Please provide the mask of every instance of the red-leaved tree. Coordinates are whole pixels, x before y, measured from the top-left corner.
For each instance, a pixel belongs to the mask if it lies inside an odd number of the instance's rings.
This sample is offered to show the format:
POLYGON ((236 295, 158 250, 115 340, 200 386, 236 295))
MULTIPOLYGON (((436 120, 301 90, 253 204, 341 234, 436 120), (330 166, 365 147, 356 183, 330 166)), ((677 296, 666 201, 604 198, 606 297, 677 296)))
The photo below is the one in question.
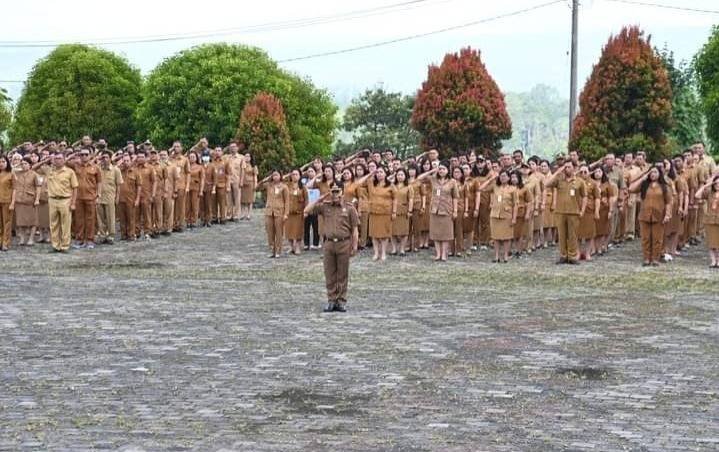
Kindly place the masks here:
POLYGON ((440 66, 430 65, 427 78, 418 92, 411 120, 412 126, 422 134, 422 144, 424 148, 437 148, 444 157, 467 151, 474 148, 493 154, 501 148, 501 140, 511 137, 511 121, 506 109, 504 96, 482 62, 479 51, 468 48, 460 49, 460 53, 446 54, 440 66))
POLYGON ((650 160, 660 159, 669 152, 666 133, 672 125, 672 93, 667 71, 660 57, 650 45, 650 38, 646 38, 637 26, 623 28, 618 35, 610 37, 580 96, 580 111, 574 122, 573 131, 568 148, 577 150, 588 159, 597 159, 609 152, 621 154, 629 152, 645 151, 650 160))
POLYGON ((281 103, 274 95, 264 92, 259 92, 245 105, 241 113, 239 125, 236 135, 236 140, 246 146, 246 151, 253 155, 261 176, 273 170, 286 171, 292 167, 295 157, 295 153, 290 137, 283 108, 281 103))

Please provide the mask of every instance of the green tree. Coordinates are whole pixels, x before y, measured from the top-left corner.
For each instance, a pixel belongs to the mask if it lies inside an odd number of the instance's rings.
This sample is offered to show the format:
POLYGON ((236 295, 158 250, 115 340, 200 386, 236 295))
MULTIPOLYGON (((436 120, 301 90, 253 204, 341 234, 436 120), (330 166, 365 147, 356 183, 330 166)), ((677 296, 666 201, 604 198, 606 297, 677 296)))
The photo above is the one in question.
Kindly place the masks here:
POLYGON ((287 118, 287 122, 298 162, 308 161, 316 155, 329 156, 336 123, 336 108, 327 92, 316 88, 307 80, 284 71, 260 49, 241 45, 219 44, 208 44, 185 50, 165 60, 150 73, 143 88, 143 99, 137 111, 138 123, 143 134, 163 146, 177 139, 193 144, 199 137, 206 136, 211 143, 224 144, 234 137, 238 118, 246 103, 260 92, 271 93, 281 101, 287 118))
POLYGON ((343 155, 359 149, 393 149, 401 159, 417 153, 419 148, 419 134, 410 126, 410 120, 414 103, 414 97, 395 92, 388 92, 381 88, 368 89, 361 95, 353 99, 345 111, 342 123, 343 130, 350 133, 350 142, 337 142, 337 153, 343 155))
POLYGON ((245 144, 247 151, 253 155, 259 169, 260 174, 264 175, 273 170, 287 171, 291 168, 295 159, 294 149, 290 137, 282 104, 276 97, 268 93, 260 92, 249 102, 245 106, 242 111, 235 139, 240 142, 245 144))
POLYGON ((0 149, 4 147, 5 143, 6 134, 11 124, 12 118, 12 114, 11 99, 4 88, 0 88, 0 149))
POLYGON ((665 46, 662 50, 657 50, 667 70, 672 91, 672 103, 673 125, 669 132, 670 144, 674 151, 680 151, 695 143, 704 139, 704 124, 700 100, 697 92, 695 72, 693 67, 685 61, 677 63, 673 53, 665 46))
POLYGON ((428 75, 417 95, 412 117, 412 126, 422 134, 422 143, 425 148, 436 147, 443 156, 465 152, 472 148, 479 148, 483 153, 496 152, 501 148, 501 140, 511 138, 511 122, 505 106, 504 96, 482 62, 479 51, 464 47, 459 53, 446 54, 440 66, 430 65, 428 75))
POLYGON ((13 142, 44 139, 63 139, 74 140, 84 135, 106 138, 110 144, 117 146, 136 134, 132 116, 140 100, 141 75, 138 69, 133 67, 123 58, 109 51, 78 44, 60 45, 34 66, 17 103, 15 119, 10 132, 10 137, 13 142))
POLYGON ((513 133, 512 138, 503 142, 503 147, 508 150, 521 149, 529 155, 536 155, 548 158, 552 157, 567 146, 568 136, 568 100, 561 97, 555 88, 542 84, 534 86, 529 92, 505 94, 507 109, 513 125, 513 133))
POLYGON ((669 153, 667 133, 672 128, 672 93, 667 71, 662 61, 638 27, 624 27, 618 35, 610 37, 580 96, 580 112, 574 122, 573 134, 569 144, 570 149, 577 149, 589 159, 596 159, 608 152, 619 153, 645 151, 649 159, 653 161, 665 156, 669 153))
POLYGON ((706 121, 706 133, 710 140, 713 153, 719 154, 719 26, 714 26, 711 35, 700 51, 696 55, 694 61, 694 67, 696 71, 702 108, 706 121))

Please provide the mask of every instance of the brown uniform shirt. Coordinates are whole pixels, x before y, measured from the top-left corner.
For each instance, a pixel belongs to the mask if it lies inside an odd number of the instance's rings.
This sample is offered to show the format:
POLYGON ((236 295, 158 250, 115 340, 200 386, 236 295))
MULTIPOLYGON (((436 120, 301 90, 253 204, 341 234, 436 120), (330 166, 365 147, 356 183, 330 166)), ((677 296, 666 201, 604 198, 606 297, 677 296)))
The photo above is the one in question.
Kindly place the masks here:
POLYGON ((302 214, 307 204, 308 196, 307 189, 303 186, 301 189, 298 184, 293 182, 288 182, 287 186, 289 193, 289 214, 302 214))
POLYGON ((201 186, 202 182, 202 177, 204 173, 204 169, 202 165, 198 164, 191 164, 189 173, 190 181, 189 188, 191 191, 195 191, 199 192, 203 187, 201 186))
POLYGON ((131 205, 133 205, 137 196, 141 189, 142 185, 141 175, 135 167, 128 168, 123 168, 121 171, 123 182, 120 186, 120 203, 125 203, 131 205))
POLYGON ((123 182, 122 172, 115 165, 109 165, 107 169, 101 168, 102 178, 103 181, 101 189, 100 199, 99 204, 114 204, 116 199, 117 191, 123 182))
POLYGON ((709 188, 704 191, 703 195, 703 199, 707 201, 707 208, 706 213, 704 217, 704 224, 713 225, 719 225, 719 192, 713 192, 711 188, 709 188))
POLYGON ((397 216, 405 216, 408 214, 409 206, 409 201, 414 199, 414 190, 411 185, 403 186, 405 185, 400 185, 396 187, 395 196, 397 200, 397 210, 396 212, 397 216))
POLYGON ((210 163, 201 165, 203 169, 204 175, 204 179, 205 183, 204 190, 205 193, 211 192, 213 188, 217 188, 216 184, 217 180, 216 175, 217 175, 216 168, 210 163))
POLYGON ((393 203, 395 196, 395 188, 390 185, 386 186, 378 185, 374 186, 374 182, 370 179, 367 184, 368 193, 369 195, 370 213, 380 215, 390 215, 392 212, 393 203))
POLYGON ((27 171, 19 171, 15 173, 15 180, 14 184, 15 194, 15 202, 19 204, 34 204, 37 192, 41 184, 38 175, 32 169, 27 171))
POLYGON ((290 200, 289 199, 289 191, 287 187, 284 183, 281 182, 277 183, 269 183, 264 186, 267 192, 267 201, 265 211, 265 216, 285 216, 289 215, 290 200))
POLYGON ((556 208, 555 213, 559 214, 578 215, 580 214, 582 199, 587 196, 587 190, 583 181, 576 176, 568 180, 564 174, 560 174, 552 183, 547 185, 548 188, 557 188, 556 197, 556 208))
POLYGON ((166 193, 166 183, 168 175, 167 167, 158 161, 158 162, 149 164, 155 171, 157 182, 156 197, 159 198, 166 193))
POLYGON ((15 182, 13 173, 10 171, 2 171, 0 174, 0 203, 5 203, 9 204, 12 200, 12 194, 14 187, 15 182))
POLYGON ((660 222, 664 220, 665 213, 671 204, 672 200, 671 191, 669 187, 666 187, 666 192, 664 192, 659 183, 650 183, 645 196, 642 200, 640 211, 638 215, 638 220, 645 222, 660 222))
POLYGON ((213 167, 215 174, 216 182, 216 186, 219 190, 219 188, 226 189, 230 181, 230 178, 232 174, 232 168, 229 162, 221 159, 215 159, 209 165, 213 167))
POLYGON ((137 166, 137 170, 140 176, 141 184, 141 202, 150 201, 152 197, 152 188, 157 179, 157 176, 154 167, 147 163, 142 166, 137 166))
POLYGON ((96 200, 102 179, 102 174, 99 167, 91 163, 87 164, 77 164, 74 168, 78 182, 78 191, 77 200, 96 200))
POLYGON ((232 184, 238 184, 244 171, 245 164, 244 157, 240 154, 233 155, 229 154, 224 159, 228 164, 231 170, 229 179, 232 184))
POLYGON ((345 240, 351 238, 354 231, 358 226, 359 222, 357 211, 352 204, 345 201, 335 204, 330 200, 326 200, 318 203, 312 208, 310 213, 323 216, 323 235, 330 240, 335 239, 345 240))
POLYGON ((176 186, 176 190, 184 190, 188 178, 190 174, 190 163, 188 159, 184 156, 180 156, 172 159, 172 164, 175 168, 176 186))
POLYGON ((53 166, 49 172, 47 177, 48 191, 48 196, 51 198, 68 198, 72 196, 73 189, 78 188, 78 180, 74 171, 65 165, 58 170, 53 166))
POLYGON ((499 186, 495 185, 494 188, 490 194, 490 218, 501 219, 511 219, 513 214, 513 207, 519 203, 517 187, 507 184, 499 186))
POLYGON ((453 204, 453 200, 459 197, 459 192, 456 181, 447 179, 442 183, 437 176, 430 176, 431 187, 431 193, 432 197, 430 205, 430 213, 432 214, 445 216, 448 215, 453 215, 454 209, 453 204))

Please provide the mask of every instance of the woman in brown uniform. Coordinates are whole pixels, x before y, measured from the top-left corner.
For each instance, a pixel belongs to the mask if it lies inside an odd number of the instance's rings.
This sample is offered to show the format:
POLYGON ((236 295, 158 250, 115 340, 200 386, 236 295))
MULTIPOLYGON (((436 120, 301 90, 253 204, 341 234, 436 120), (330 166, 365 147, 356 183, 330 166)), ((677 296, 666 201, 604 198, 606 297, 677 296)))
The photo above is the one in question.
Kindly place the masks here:
POLYGON ((341 175, 343 194, 343 198, 345 201, 351 203, 357 210, 358 206, 359 200, 357 196, 357 192, 358 186, 355 180, 355 175, 354 171, 352 167, 346 166, 348 167, 343 168, 341 175))
POLYGON ((672 193, 672 217, 665 227, 664 250, 664 261, 672 261, 674 256, 678 253, 679 232, 683 231, 683 221, 688 204, 688 186, 683 178, 678 175, 674 161, 665 160, 664 163, 665 172, 668 177, 668 183, 672 193))
POLYGON ((422 241, 421 232, 419 227, 421 213, 423 209, 423 200, 426 195, 426 185, 417 181, 418 169, 416 166, 412 165, 407 168, 408 183, 412 189, 413 197, 413 205, 412 214, 410 220, 410 228, 409 249, 413 252, 418 252, 422 241))
POLYGON ((515 257, 520 257, 526 248, 527 234, 527 229, 532 227, 531 220, 533 212, 533 205, 534 201, 530 187, 525 185, 521 173, 517 170, 510 172, 510 185, 516 188, 517 194, 517 211, 516 220, 513 226, 513 239, 512 244, 515 257))
POLYGON ((307 190, 301 180, 301 174, 298 168, 290 173, 287 185, 289 192, 289 213, 288 218, 285 224, 285 235, 290 244, 292 254, 300 254, 304 232, 304 210, 308 201, 308 195, 307 190))
POLYGON ((418 183, 421 184, 421 189, 424 193, 423 199, 420 208, 417 228, 420 235, 419 249, 429 249, 429 244, 430 206, 432 194, 431 191, 431 183, 429 179, 420 180, 420 176, 431 171, 433 168, 431 163, 429 160, 425 159, 421 164, 418 176, 418 183))
POLYGON ((609 236, 611 231, 612 217, 612 212, 614 212, 618 197, 618 189, 617 185, 609 180, 606 172, 603 167, 598 167, 592 173, 592 178, 599 186, 600 193, 599 200, 599 217, 596 221, 596 230, 595 245, 597 254, 601 256, 608 252, 609 236))
POLYGON ((491 205, 491 192, 487 191, 479 191, 478 188, 496 174, 492 172, 492 167, 491 162, 483 158, 479 157, 473 169, 473 175, 477 188, 477 192, 479 195, 479 204, 478 219, 475 231, 475 240, 482 250, 487 249, 490 243, 491 237, 490 217, 491 205))
POLYGON ((11 241, 13 218, 13 213, 15 200, 14 179, 10 162, 6 156, 0 156, 0 251, 8 251, 11 241))
POLYGON ((456 181, 450 177, 448 166, 444 163, 439 163, 435 169, 419 176, 420 179, 429 179, 431 183, 430 188, 431 192, 429 237, 435 244, 435 261, 447 261, 450 246, 454 238, 454 221, 458 216, 458 199, 459 195, 456 181))
POLYGON ((494 243, 495 257, 493 262, 500 263, 500 247, 502 251, 502 263, 507 263, 509 257, 511 242, 514 236, 514 227, 517 221, 518 207, 519 202, 518 198, 517 187, 510 185, 510 173, 502 169, 498 176, 492 176, 479 187, 480 192, 491 192, 490 211, 490 224, 491 238, 494 243))
POLYGON ((469 212, 468 189, 464 173, 461 167, 455 166, 452 170, 452 179, 454 180, 457 191, 457 215, 453 220, 453 240, 450 247, 449 254, 451 256, 463 257, 465 250, 465 245, 464 224, 465 220, 470 218, 469 212))
MULTIPOLYGON (((334 167, 330 165, 326 165, 322 170, 321 175, 317 177, 314 184, 314 188, 318 189, 321 197, 329 194, 332 187, 336 185, 336 180, 334 167)), ((323 229, 323 216, 318 216, 318 227, 320 234, 321 241, 322 243, 323 229)))
POLYGON ((16 232, 19 239, 19 245, 25 245, 32 246, 34 243, 34 238, 38 223, 37 207, 39 203, 41 183, 36 172, 31 169, 31 160, 27 155, 22 161, 19 168, 15 172, 15 216, 16 232))
MULTIPOLYGON (((359 238, 358 249, 362 250, 367 246, 368 240, 369 214, 369 204, 367 187, 355 183, 355 195, 357 199, 357 208, 359 216, 359 238)), ((356 164, 354 170, 356 179, 363 178, 367 173, 367 167, 362 164, 356 164)))
MULTIPOLYGON (((199 160, 199 155, 193 151, 188 153, 188 158, 190 167, 189 180, 189 191, 187 194, 187 227, 192 228, 196 227, 198 219, 199 213, 200 198, 204 195, 205 178, 204 177, 204 169, 199 160)), ((243 200, 247 198, 242 197, 243 200)))
POLYGON ((476 250, 474 238, 474 234, 478 223, 480 195, 477 189, 477 182, 472 175, 472 167, 467 163, 460 165, 465 178, 466 192, 467 214, 463 220, 463 230, 465 254, 470 257, 472 249, 476 250))
POLYGON ((396 214, 393 218, 392 223, 392 255, 397 255, 404 256, 407 248, 408 239, 410 231, 410 219, 412 215, 414 207, 414 194, 412 186, 409 183, 407 172, 405 169, 401 168, 395 172, 394 177, 396 208, 396 214))
POLYGON ((282 177, 280 172, 275 170, 257 186, 257 191, 266 190, 265 224, 268 244, 271 251, 270 258, 278 258, 282 254, 284 226, 289 216, 290 202, 290 195, 288 187, 282 181, 282 177))
POLYGON ((696 199, 703 199, 707 201, 707 209, 704 219, 706 239, 706 244, 709 251, 711 263, 710 268, 719 268, 719 174, 715 172, 713 175, 708 178, 708 182, 698 189, 695 195, 696 199))
POLYGON ((242 179, 241 193, 240 197, 241 201, 241 207, 240 220, 250 220, 255 197, 255 189, 257 185, 257 179, 258 169, 254 162, 254 157, 249 153, 244 154, 245 163, 245 167, 242 179))
POLYGON ((40 192, 39 205, 37 206, 38 216, 39 243, 49 243, 50 241, 48 193, 47 180, 47 173, 49 172, 50 166, 39 162, 41 165, 34 170, 37 172, 40 185, 40 192))
MULTIPOLYGON (((542 245, 545 249, 548 246, 554 246, 557 241, 557 233, 554 212, 554 199, 555 189, 545 187, 543 204, 542 208, 543 216, 542 222, 543 226, 543 233, 542 231, 543 241, 542 245)), ((540 163, 539 170, 546 180, 552 176, 550 164, 548 160, 544 160, 540 163)))
POLYGON ((671 193, 666 183, 661 166, 656 164, 630 185, 629 193, 640 193, 641 205, 637 218, 640 223, 640 230, 644 262, 643 266, 657 266, 661 256, 665 225, 671 219, 671 208, 672 202, 671 193))
POLYGON ((203 189, 204 196, 200 196, 200 213, 202 221, 202 226, 210 228, 213 218, 213 207, 216 203, 217 177, 217 172, 215 166, 211 164, 211 156, 207 155, 202 155, 202 165, 204 173, 204 181, 205 181, 203 189))
POLYGON ((388 246, 392 233, 392 220, 396 217, 397 207, 395 195, 395 188, 389 183, 385 169, 380 167, 373 173, 368 174, 363 180, 358 180, 358 182, 366 186, 368 190, 368 196, 370 208, 369 227, 369 235, 372 240, 374 253, 373 260, 386 260, 388 246))
POLYGON ((590 261, 595 250, 596 222, 599 218, 600 196, 600 191, 598 183, 590 177, 588 168, 586 164, 582 164, 579 169, 579 177, 584 183, 587 196, 587 206, 584 212, 580 217, 577 232, 577 236, 579 243, 579 259, 590 261))

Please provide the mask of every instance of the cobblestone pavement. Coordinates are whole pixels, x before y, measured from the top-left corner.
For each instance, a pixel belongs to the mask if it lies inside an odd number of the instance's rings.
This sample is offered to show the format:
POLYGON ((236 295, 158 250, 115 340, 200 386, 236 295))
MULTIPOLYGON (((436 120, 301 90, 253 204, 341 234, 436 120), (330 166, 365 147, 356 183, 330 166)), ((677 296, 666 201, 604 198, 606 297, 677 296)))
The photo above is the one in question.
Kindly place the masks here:
POLYGON ((260 216, 251 222, 199 230, 145 243, 120 244, 61 255, 47 253, 47 245, 0 254, 0 450, 176 450, 343 451, 366 450, 422 451, 507 450, 717 450, 719 446, 719 271, 709 269, 702 246, 677 262, 657 268, 641 268, 637 242, 596 261, 576 267, 553 265, 556 249, 543 250, 530 258, 496 266, 487 252, 435 265, 429 252, 376 264, 366 253, 352 261, 349 313, 322 314, 324 298, 321 260, 317 252, 274 260, 267 259, 260 216))

